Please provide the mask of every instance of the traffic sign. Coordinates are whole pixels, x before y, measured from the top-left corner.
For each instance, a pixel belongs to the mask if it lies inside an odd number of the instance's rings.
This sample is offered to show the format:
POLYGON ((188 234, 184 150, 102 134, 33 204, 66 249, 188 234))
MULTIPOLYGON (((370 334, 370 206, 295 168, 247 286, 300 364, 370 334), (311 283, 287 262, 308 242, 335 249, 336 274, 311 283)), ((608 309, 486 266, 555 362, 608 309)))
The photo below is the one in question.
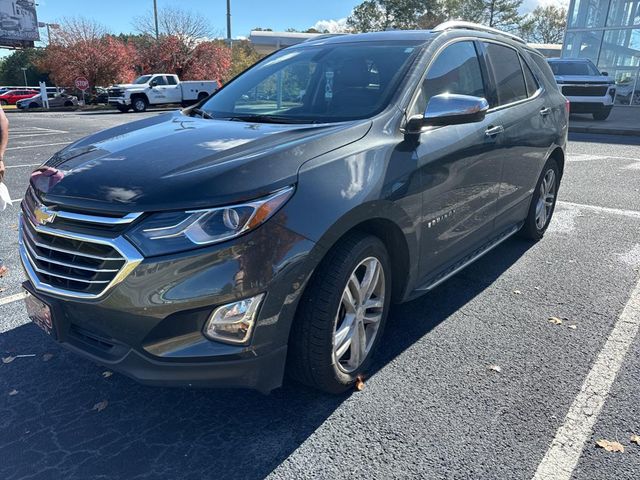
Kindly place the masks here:
POLYGON ((84 77, 79 77, 75 79, 75 87, 83 92, 89 88, 89 81, 84 77))

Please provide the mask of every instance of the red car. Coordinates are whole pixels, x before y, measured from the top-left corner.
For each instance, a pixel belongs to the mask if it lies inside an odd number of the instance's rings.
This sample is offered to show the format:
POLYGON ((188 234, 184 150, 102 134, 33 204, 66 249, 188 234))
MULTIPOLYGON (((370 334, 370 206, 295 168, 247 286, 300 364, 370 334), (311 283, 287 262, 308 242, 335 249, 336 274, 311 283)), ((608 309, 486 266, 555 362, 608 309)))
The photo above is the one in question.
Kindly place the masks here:
POLYGON ((18 101, 26 98, 30 98, 41 93, 37 90, 29 89, 18 89, 16 90, 10 90, 0 95, 0 105, 14 105, 18 101))

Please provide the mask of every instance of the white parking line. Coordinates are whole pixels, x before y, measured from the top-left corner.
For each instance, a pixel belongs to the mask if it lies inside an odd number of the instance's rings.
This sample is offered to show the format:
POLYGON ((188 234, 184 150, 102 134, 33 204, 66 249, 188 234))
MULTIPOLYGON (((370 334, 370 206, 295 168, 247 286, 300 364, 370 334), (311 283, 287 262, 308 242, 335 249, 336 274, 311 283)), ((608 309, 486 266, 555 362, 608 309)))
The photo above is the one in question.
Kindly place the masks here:
POLYGON ((6 169, 21 168, 32 167, 41 165, 43 163, 37 163, 33 164, 28 164, 12 165, 8 165, 5 167, 6 169))
POLYGON ((16 294, 2 298, 0 298, 0 306, 1 306, 25 299, 27 295, 26 291, 16 294))
POLYGON ((600 212, 631 217, 636 218, 640 218, 640 211, 632 210, 628 210, 605 207, 590 205, 576 203, 563 201, 557 201, 558 205, 583 209, 591 210, 600 212))
POLYGON ((585 380, 579 393, 575 399, 533 478, 535 480, 569 480, 576 466, 608 395, 616 376, 622 365, 625 356, 636 336, 640 327, 640 280, 636 285, 627 303, 585 380))
POLYGON ((62 133, 68 133, 66 132, 32 132, 34 133, 18 134, 11 134, 10 132, 11 138, 16 139, 31 137, 35 137, 51 135, 58 135, 62 133))
POLYGON ((44 144, 34 145, 11 147, 7 148, 7 150, 13 150, 22 149, 35 148, 53 146, 66 145, 71 143, 73 142, 58 142, 56 143, 44 144))

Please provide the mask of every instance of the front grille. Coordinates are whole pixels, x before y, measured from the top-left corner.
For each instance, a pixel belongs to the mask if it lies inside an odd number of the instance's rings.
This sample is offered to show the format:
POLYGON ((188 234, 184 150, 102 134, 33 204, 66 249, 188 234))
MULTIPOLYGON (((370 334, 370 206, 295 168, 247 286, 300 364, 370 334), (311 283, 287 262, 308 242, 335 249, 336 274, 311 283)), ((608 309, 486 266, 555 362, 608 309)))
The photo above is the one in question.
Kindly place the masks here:
POLYGON ((111 88, 113 89, 108 89, 108 96, 111 97, 119 97, 123 95, 124 91, 124 90, 116 88, 111 88))
POLYGON ((564 86, 562 89, 562 93, 567 96, 602 96, 606 95, 609 87, 608 85, 600 86, 591 86, 587 85, 583 86, 573 85, 568 86, 564 86))
POLYGON ((23 223, 22 233, 25 251, 31 265, 41 282, 61 289, 89 294, 98 295, 111 283, 116 275, 126 263, 126 259, 116 250, 112 247, 53 235, 36 231, 30 221, 26 219, 23 223))
MULTIPOLYGON (((22 204, 22 215, 20 221, 20 255, 28 275, 37 290, 60 295, 88 299, 100 297, 112 286, 125 278, 142 259, 137 250, 121 237, 106 237, 84 234, 69 230, 65 215, 79 215, 53 209, 62 221, 54 219, 50 225, 38 224, 37 216, 34 212, 43 206, 30 188, 22 204)), ((117 221, 127 217, 116 218, 81 215, 82 221, 93 224, 106 223, 105 228, 109 228, 109 222, 117 221)))

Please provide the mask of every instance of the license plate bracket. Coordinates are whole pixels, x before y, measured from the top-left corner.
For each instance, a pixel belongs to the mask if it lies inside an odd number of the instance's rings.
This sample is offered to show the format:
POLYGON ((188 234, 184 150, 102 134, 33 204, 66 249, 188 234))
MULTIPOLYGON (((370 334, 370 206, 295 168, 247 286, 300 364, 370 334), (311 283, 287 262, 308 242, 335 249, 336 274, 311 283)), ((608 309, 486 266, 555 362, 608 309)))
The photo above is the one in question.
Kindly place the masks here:
POLYGON ((32 322, 42 329, 46 333, 52 337, 57 338, 54 320, 50 306, 29 292, 26 293, 25 302, 28 316, 32 322))

